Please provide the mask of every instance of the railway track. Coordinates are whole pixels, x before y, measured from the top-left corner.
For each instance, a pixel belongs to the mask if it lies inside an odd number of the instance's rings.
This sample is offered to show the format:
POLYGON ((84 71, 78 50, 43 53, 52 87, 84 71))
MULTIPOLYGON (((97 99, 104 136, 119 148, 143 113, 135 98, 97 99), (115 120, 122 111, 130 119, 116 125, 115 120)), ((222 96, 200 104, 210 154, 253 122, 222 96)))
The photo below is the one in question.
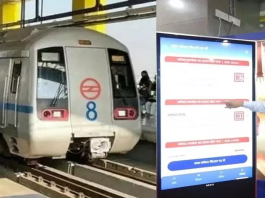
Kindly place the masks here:
POLYGON ((50 160, 41 163, 58 170, 62 171, 65 173, 81 178, 85 180, 94 182, 115 190, 135 197, 142 198, 152 198, 156 196, 156 187, 155 183, 156 177, 155 170, 145 165, 139 164, 124 158, 119 160, 116 157, 116 160, 107 159, 103 159, 97 160, 94 164, 88 165, 84 164, 80 164, 73 161, 61 160, 50 160), (146 167, 149 170, 145 170, 146 167), (154 171, 147 171, 152 170, 154 171))
POLYGON ((98 159, 100 160, 96 160, 91 166, 115 173, 123 176, 138 180, 139 181, 147 183, 155 186, 157 177, 156 178, 156 173, 133 166, 124 164, 125 163, 121 163, 106 159, 98 159))
POLYGON ((125 154, 114 154, 110 155, 107 159, 97 159, 94 163, 90 164, 80 164, 77 159, 73 156, 68 156, 68 160, 64 159, 58 160, 44 159, 40 161, 40 163, 73 176, 102 185, 115 190, 135 197, 142 198, 152 198, 156 196, 156 165, 155 167, 156 157, 155 146, 145 142, 140 142, 135 148, 132 152, 125 154))
POLYGON ((2 167, 0 167, 2 174, 8 178, 23 185, 52 198, 88 198, 135 198, 135 197, 113 190, 92 182, 86 181, 72 175, 67 174, 52 168, 44 166, 40 164, 36 167, 30 167, 22 164, 13 159, 9 159, 0 157, 0 163, 2 167))
MULTIPOLYGON (((113 154, 109 155, 107 159, 97 159, 91 164, 81 163, 84 165, 90 166, 126 177, 140 181, 151 185, 156 186, 157 177, 156 176, 156 146, 145 141, 140 141, 137 146, 133 150, 126 154, 113 154), (144 162, 144 159, 148 156, 154 159, 148 160, 148 162, 144 162)), ((68 155, 68 163, 72 163, 73 166, 78 165, 78 159, 76 159, 74 155, 68 155)), ((71 173, 68 171, 69 175, 71 173)))
POLYGON ((156 145, 152 143, 145 141, 140 141, 134 149, 128 153, 124 155, 111 155, 106 159, 100 159, 95 161, 92 166, 111 172, 127 177, 155 186, 157 181, 156 170, 156 145))

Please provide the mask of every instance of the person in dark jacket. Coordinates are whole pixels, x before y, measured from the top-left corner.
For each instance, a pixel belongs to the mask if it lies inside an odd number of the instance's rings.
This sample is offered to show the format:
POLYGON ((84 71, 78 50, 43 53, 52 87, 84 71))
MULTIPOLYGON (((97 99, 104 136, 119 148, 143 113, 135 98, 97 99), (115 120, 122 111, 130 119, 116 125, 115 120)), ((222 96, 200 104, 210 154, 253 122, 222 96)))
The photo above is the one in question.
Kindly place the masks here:
POLYGON ((141 76, 142 76, 139 83, 140 88, 141 87, 145 84, 146 86, 148 82, 148 87, 150 87, 151 83, 151 81, 147 71, 145 70, 141 72, 141 76))
POLYGON ((145 105, 146 102, 150 96, 150 85, 149 83, 145 81, 142 86, 139 90, 140 96, 141 105, 145 105))

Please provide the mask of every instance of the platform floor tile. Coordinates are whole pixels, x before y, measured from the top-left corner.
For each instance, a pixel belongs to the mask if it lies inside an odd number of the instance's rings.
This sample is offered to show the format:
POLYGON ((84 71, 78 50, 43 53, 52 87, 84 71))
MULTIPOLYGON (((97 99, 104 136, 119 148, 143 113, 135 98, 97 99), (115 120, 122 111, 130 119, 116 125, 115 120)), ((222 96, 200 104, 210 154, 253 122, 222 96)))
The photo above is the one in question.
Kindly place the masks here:
POLYGON ((28 188, 12 181, 8 179, 4 178, 0 178, 0 198, 47 198, 49 197, 39 194, 39 193, 28 188))

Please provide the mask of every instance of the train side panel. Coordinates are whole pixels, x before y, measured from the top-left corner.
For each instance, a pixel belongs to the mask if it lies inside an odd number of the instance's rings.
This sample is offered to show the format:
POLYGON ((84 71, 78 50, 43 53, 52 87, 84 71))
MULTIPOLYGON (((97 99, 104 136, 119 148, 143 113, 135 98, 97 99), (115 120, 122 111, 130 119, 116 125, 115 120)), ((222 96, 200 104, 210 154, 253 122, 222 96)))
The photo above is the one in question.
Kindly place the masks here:
POLYGON ((6 119, 6 126, 4 131, 4 135, 5 139, 8 144, 10 152, 21 156, 28 156, 29 150, 29 117, 32 113, 32 106, 29 101, 30 90, 29 88, 30 71, 29 58, 11 58, 10 73, 9 80, 10 80, 8 88, 6 89, 7 93, 7 99, 6 114, 7 112, 6 119))
POLYGON ((2 144, 8 146, 9 152, 23 156, 28 156, 28 147, 29 115, 32 109, 29 104, 28 95, 28 85, 29 69, 28 64, 29 59, 24 57, 25 58, 10 58, 6 59, 4 58, 0 59, 0 71, 1 85, 0 89, 1 105, 1 111, 0 115, 1 123, 1 132, 3 136, 6 143, 2 142, 2 144))
MULTIPOLYGON (((12 59, 8 58, 1 58, 0 61, 0 96, 1 100, 0 109, 0 130, 2 134, 5 141, 8 142, 9 142, 9 138, 10 136, 14 136, 16 135, 16 131, 11 131, 9 134, 7 130, 6 131, 7 122, 7 111, 8 97, 7 95, 9 90, 10 82, 10 76, 12 63, 12 59)), ((1 152, 3 152, 9 149, 11 150, 12 149, 11 145, 7 147, 7 143, 6 145, 4 141, 1 141, 1 152)))
POLYGON ((0 91, 1 105, 0 110, 1 108, 0 117, 0 123, 1 121, 0 128, 0 129, 2 133, 5 126, 6 119, 5 104, 7 102, 6 97, 6 91, 5 91, 8 85, 6 85, 10 82, 8 82, 10 74, 10 70, 11 62, 12 60, 8 58, 3 58, 5 59, 0 59, 0 91))

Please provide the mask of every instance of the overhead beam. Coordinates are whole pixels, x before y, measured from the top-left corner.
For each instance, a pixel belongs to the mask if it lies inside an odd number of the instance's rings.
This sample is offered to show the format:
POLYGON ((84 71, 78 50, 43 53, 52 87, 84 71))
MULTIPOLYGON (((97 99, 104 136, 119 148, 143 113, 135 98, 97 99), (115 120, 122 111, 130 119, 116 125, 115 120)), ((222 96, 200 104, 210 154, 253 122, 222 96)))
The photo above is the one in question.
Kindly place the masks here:
POLYGON ((81 19, 75 19, 77 20, 72 19, 68 20, 54 22, 42 24, 40 25, 33 25, 29 27, 44 28, 58 27, 67 26, 84 26, 88 25, 90 26, 95 25, 112 23, 117 22, 121 22, 135 20, 143 19, 152 18, 156 17, 156 7, 155 5, 153 6, 149 6, 142 8, 135 8, 127 9, 122 11, 118 11, 104 14, 89 16, 87 16, 81 19))
MULTIPOLYGON (((138 5, 146 3, 155 2, 157 1, 155 0, 126 0, 128 1, 124 1, 116 3, 109 4, 98 7, 88 8, 81 10, 76 10, 74 11, 57 14, 41 17, 40 16, 37 20, 36 18, 26 20, 25 19, 24 24, 36 23, 34 22, 44 21, 53 20, 61 18, 74 16, 77 15, 90 13, 91 14, 100 11, 107 11, 120 8, 129 7, 134 5, 138 5)), ((17 22, 0 25, 0 29, 2 27, 9 27, 21 24, 21 20, 17 22)))

